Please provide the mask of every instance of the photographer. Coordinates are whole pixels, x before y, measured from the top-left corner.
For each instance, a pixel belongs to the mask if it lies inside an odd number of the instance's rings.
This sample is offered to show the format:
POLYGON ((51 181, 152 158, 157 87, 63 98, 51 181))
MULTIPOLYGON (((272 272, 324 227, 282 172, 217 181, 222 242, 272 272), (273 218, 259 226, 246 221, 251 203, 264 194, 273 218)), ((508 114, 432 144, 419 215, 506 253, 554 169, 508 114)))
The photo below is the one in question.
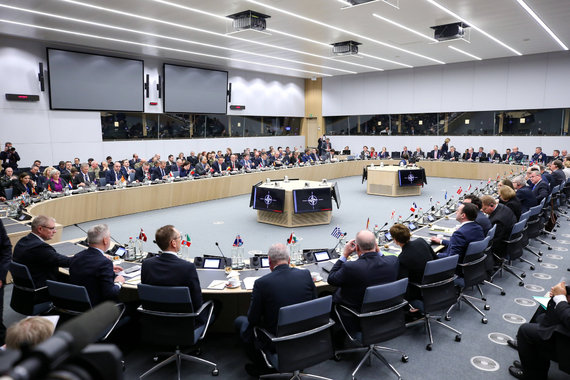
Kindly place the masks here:
POLYGON ((17 162, 21 159, 19 155, 16 151, 16 148, 13 147, 11 142, 6 142, 4 151, 0 152, 0 160, 3 160, 2 166, 5 170, 8 166, 15 170, 19 167, 17 162))

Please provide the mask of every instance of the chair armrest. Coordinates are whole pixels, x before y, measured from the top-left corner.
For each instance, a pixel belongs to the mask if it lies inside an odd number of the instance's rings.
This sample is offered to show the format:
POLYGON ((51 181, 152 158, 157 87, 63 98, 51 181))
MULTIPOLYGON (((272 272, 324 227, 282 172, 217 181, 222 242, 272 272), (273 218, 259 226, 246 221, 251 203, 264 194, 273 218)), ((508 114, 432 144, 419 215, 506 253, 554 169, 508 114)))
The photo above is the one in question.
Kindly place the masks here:
POLYGON ((454 281, 454 280, 459 276, 455 275, 453 277, 440 281, 434 283, 426 284, 419 284, 410 282, 409 284, 410 284, 420 289, 437 287, 438 286, 446 284, 454 281))
POLYGON ((350 311, 356 316, 359 318, 365 318, 380 315, 389 313, 408 305, 408 301, 404 300, 402 302, 398 304, 388 308, 374 311, 365 313, 357 313, 348 308, 347 308, 342 305, 339 305, 350 311))
POLYGON ((102 339, 101 337, 101 341, 105 341, 114 330, 117 325, 124 314, 126 307, 123 303, 119 303, 114 306, 117 306, 120 310, 120 311, 119 315, 105 336, 102 339))
POLYGON ((335 324, 333 320, 329 318, 329 323, 325 324, 310 330, 305 331, 284 336, 277 337, 264 329, 256 326, 254 328, 254 336, 258 339, 257 332, 258 331, 262 333, 274 343, 296 339, 312 335, 321 331, 323 331, 329 328, 335 324))
POLYGON ((512 240, 503 240, 503 242, 508 244, 515 243, 521 240, 522 240, 523 236, 522 232, 518 237, 512 240))
POLYGON ((476 260, 465 263, 459 263, 458 266, 461 267, 467 267, 472 266, 478 264, 486 259, 487 255, 486 254, 476 260))
POLYGON ((195 313, 193 313, 197 315, 195 316, 199 316, 207 309, 209 309, 208 313, 208 317, 205 326, 204 330, 200 337, 199 336, 198 340, 202 340, 207 332, 211 322, 211 318, 213 313, 214 305, 212 300, 209 300, 202 304, 201 308, 195 313))

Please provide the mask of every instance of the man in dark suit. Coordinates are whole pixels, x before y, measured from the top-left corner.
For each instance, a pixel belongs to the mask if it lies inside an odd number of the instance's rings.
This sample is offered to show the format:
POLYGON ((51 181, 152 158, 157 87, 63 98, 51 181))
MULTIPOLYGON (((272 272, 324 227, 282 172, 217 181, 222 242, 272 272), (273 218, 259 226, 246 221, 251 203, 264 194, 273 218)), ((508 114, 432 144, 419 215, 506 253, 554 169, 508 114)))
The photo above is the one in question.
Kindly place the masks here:
POLYGON ((506 251, 507 243, 504 241, 509 239, 513 226, 517 222, 516 217, 512 210, 508 207, 499 203, 492 196, 487 195, 480 197, 483 205, 482 210, 488 215, 492 225, 496 226, 496 230, 495 235, 491 242, 493 252, 500 256, 506 255, 506 251))
POLYGON ((198 158, 196 155, 194 151, 191 151, 189 156, 187 158, 187 162, 188 160, 191 164, 193 168, 194 167, 199 163, 198 158))
POLYGON ((495 149, 491 149, 489 153, 486 158, 486 161, 491 161, 489 162, 496 161, 501 161, 501 156, 495 149))
POLYGON ((238 162, 235 154, 232 154, 228 163, 227 162, 227 167, 231 169, 229 170, 240 170, 242 167, 242 165, 238 162))
POLYGON ((516 146, 515 146, 509 156, 509 161, 513 161, 519 163, 521 162, 524 156, 525 155, 521 152, 520 152, 518 147, 516 146))
POLYGON ((146 179, 151 180, 151 177, 150 166, 148 162, 144 162, 140 167, 135 170, 135 181, 140 182, 144 182, 146 179))
POLYGON ((79 174, 78 172, 73 179, 73 184, 74 188, 81 187, 85 187, 89 186, 94 182, 95 178, 95 173, 91 172, 89 172, 89 167, 87 163, 81 164, 81 165, 79 174))
POLYGON ((195 167, 195 173, 199 176, 205 175, 209 173, 210 173, 211 169, 206 157, 202 155, 201 159, 201 163, 200 161, 195 167))
POLYGON ((422 158, 425 158, 425 154, 424 153, 421 149, 420 147, 417 147, 415 151, 413 152, 412 157, 413 158, 417 161, 422 158))
POLYGON ((8 271, 12 253, 12 245, 10 241, 6 231, 1 220, 0 221, 0 345, 4 345, 5 342, 6 328, 3 322, 4 289, 6 281, 6 276, 8 271))
POLYGON ((194 311, 199 310, 203 302, 201 288, 195 265, 188 261, 179 258, 177 255, 181 248, 181 234, 171 225, 167 225, 158 229, 155 234, 155 241, 162 252, 158 255, 143 261, 141 272, 141 282, 145 284, 164 286, 183 286, 188 287, 190 294, 194 311))
POLYGON ((432 248, 424 239, 418 238, 414 240, 410 240, 411 235, 408 227, 402 224, 394 224, 390 229, 390 233, 395 243, 402 248, 401 252, 398 256, 399 266, 398 279, 404 278, 408 278, 409 282, 405 299, 409 301, 413 308, 422 309, 422 304, 417 300, 421 300, 421 291, 410 283, 421 283, 426 264, 429 261, 436 259, 437 257, 432 248))
POLYGON ((112 170, 108 170, 105 175, 106 183, 112 185, 118 184, 121 183, 121 178, 124 178, 123 172, 121 170, 121 163, 118 161, 114 163, 112 170))
POLYGON ((555 160, 550 163, 551 174, 552 180, 550 184, 550 188, 551 190, 556 186, 560 185, 564 185, 566 181, 566 177, 564 171, 563 173, 564 166, 561 160, 555 160))
POLYGON ((123 269, 119 267, 113 267, 113 263, 109 258, 105 256, 105 252, 109 249, 111 242, 110 231, 107 225, 102 224, 91 227, 88 231, 89 248, 76 254, 72 259, 69 269, 70 275, 70 282, 76 285, 85 287, 89 296, 92 305, 94 306, 107 300, 116 301, 121 287, 125 280, 121 275, 115 275, 115 272, 119 272, 123 269))
MULTIPOLYGON (((399 265, 397 256, 385 256, 380 253, 374 234, 368 230, 362 230, 356 235, 356 239, 349 241, 346 245, 342 255, 333 266, 329 274, 327 281, 330 285, 338 287, 333 297, 333 302, 344 305, 355 310, 360 310, 366 288, 370 286, 383 284, 395 281, 397 278, 399 265), (354 253, 358 254, 358 259, 354 261, 347 261, 349 256, 354 253)), ((358 319, 343 312, 343 321, 349 330, 354 331, 358 328, 358 319)))
POLYGON ((427 158, 430 159, 440 159, 442 155, 441 154, 437 145, 435 145, 433 150, 429 152, 428 153, 427 158))
POLYGON ((463 158, 463 160, 468 161, 475 161, 477 155, 474 151, 474 147, 470 147, 466 153, 464 153, 463 158))
POLYGON ((550 194, 550 188, 548 184, 543 180, 539 170, 531 170, 529 174, 529 178, 532 184, 532 191, 536 198, 538 203, 539 203, 550 194))
POLYGON ((138 155, 139 154, 134 153, 131 160, 129 160, 129 164, 132 169, 136 169, 136 164, 140 162, 141 161, 138 155))
POLYGON ((18 241, 14 248, 13 257, 13 261, 27 266, 29 270, 35 285, 38 288, 46 286, 46 280, 58 280, 58 267, 68 267, 71 261, 71 258, 57 253, 53 247, 44 241, 52 239, 56 232, 55 227, 55 219, 42 215, 38 215, 31 223, 32 232, 18 241))
POLYGON ((408 152, 407 146, 405 146, 404 145, 403 150, 400 154, 400 158, 401 157, 405 154, 409 156, 407 157, 411 157, 412 155, 412 154, 409 150, 408 152))
POLYGON ((247 316, 240 316, 235 321, 235 326, 245 346, 247 354, 256 365, 246 365, 246 371, 251 374, 259 375, 264 369, 260 367, 262 361, 254 345, 253 327, 257 326, 265 329, 275 335, 277 327, 279 310, 282 307, 311 300, 316 298, 316 289, 309 271, 289 267, 290 258, 286 247, 282 244, 273 244, 268 251, 269 264, 271 272, 256 280, 252 291, 250 305, 247 316))
POLYGON ((212 169, 214 170, 214 173, 218 173, 220 174, 224 173, 227 169, 227 165, 224 158, 223 157, 219 157, 216 162, 215 161, 212 165, 212 169))
POLYGON ((15 170, 17 169, 20 158, 19 154, 16 152, 16 148, 13 147, 11 142, 6 142, 4 150, 0 154, 0 160, 2 160, 2 167, 5 169, 9 167, 15 170))
POLYGON ((493 227, 488 217, 481 211, 482 207, 482 203, 479 197, 471 194, 464 197, 463 203, 471 203, 478 207, 478 212, 477 217, 474 222, 478 224, 482 227, 484 235, 487 235, 487 232, 493 227))
POLYGON ((464 203, 457 208, 456 215, 456 220, 461 223, 460 227, 454 232, 449 240, 436 237, 431 237, 431 241, 445 246, 445 250, 437 254, 439 258, 451 256, 455 255, 459 255, 459 263, 462 263, 469 243, 476 241, 482 241, 485 237, 482 227, 475 222, 479 211, 476 205, 469 203, 464 203))
POLYGON ((509 373, 515 377, 521 379, 547 379, 551 359, 555 358, 556 349, 558 345, 556 341, 556 332, 568 336, 570 335, 570 306, 568 302, 568 295, 570 287, 566 287, 565 282, 561 282, 551 288, 550 295, 551 299, 549 300, 546 311, 540 309, 530 323, 526 323, 520 326, 517 335, 517 348, 521 362, 515 361, 513 366, 509 367, 509 373))
POLYGON ((160 162, 157 168, 156 166, 152 172, 151 170, 151 178, 153 181, 156 180, 162 180, 167 178, 170 171, 169 170, 166 161, 160 161, 160 162))
POLYGON ((533 154, 532 159, 532 161, 536 163, 540 163, 545 164, 548 160, 548 156, 543 152, 541 147, 536 147, 535 150, 535 154, 533 154))
POLYGON ((454 146, 451 146, 449 151, 445 154, 444 158, 447 160, 456 161, 460 158, 460 156, 459 152, 456 151, 454 146))
POLYGON ((511 149, 509 148, 507 148, 505 152, 506 153, 502 155, 502 161, 510 161, 511 153, 511 149))
POLYGON ((251 154, 247 153, 243 156, 245 157, 241 160, 240 159, 240 164, 244 169, 249 170, 254 168, 255 167, 253 162, 250 159, 250 155, 251 154))
POLYGON ((513 186, 516 192, 516 196, 519 200, 521 204, 521 212, 523 213, 527 211, 532 207, 538 205, 537 199, 532 190, 526 183, 523 176, 521 175, 516 177, 512 180, 513 186))

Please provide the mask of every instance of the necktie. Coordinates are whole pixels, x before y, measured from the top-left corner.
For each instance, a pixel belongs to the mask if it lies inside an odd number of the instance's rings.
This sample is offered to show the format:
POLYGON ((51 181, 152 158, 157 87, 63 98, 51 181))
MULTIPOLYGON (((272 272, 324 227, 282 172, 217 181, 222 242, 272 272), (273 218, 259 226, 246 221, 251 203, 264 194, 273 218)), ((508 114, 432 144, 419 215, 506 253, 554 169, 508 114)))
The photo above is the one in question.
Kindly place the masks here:
POLYGON ((119 181, 118 174, 119 173, 115 172, 116 181, 119 181))
POLYGON ((89 182, 87 174, 84 173, 84 177, 85 183, 88 183, 89 182))
POLYGON ((161 167, 161 176, 164 177, 165 175, 165 173, 163 169, 161 167))

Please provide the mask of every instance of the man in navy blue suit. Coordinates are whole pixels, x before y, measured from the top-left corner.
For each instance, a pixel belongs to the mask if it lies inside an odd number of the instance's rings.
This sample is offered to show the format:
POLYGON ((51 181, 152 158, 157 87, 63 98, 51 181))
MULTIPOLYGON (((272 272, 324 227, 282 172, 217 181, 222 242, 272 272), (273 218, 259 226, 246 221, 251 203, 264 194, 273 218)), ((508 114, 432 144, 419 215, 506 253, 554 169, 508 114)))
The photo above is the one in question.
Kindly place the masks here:
POLYGON ((108 300, 116 301, 121 287, 125 280, 121 275, 115 275, 115 272, 119 272, 123 269, 118 266, 114 267, 110 258, 106 257, 105 252, 109 249, 111 242, 110 231, 108 226, 104 224, 100 224, 92 227, 88 230, 87 237, 88 235, 89 248, 76 254, 72 259, 69 269, 70 275, 70 283, 85 287, 93 306, 108 300))
POLYGON ((485 237, 482 227, 475 222, 479 211, 477 206, 472 203, 464 203, 457 208, 456 215, 456 220, 461 223, 460 227, 454 232, 449 240, 436 237, 431 237, 431 241, 445 246, 445 250, 438 254, 439 258, 451 256, 455 255, 459 255, 459 263, 462 263, 469 243, 476 241, 482 241, 485 237))
POLYGON ((516 177, 512 180, 513 186, 516 191, 516 196, 519 200, 521 204, 521 209, 522 213, 526 212, 532 207, 538 205, 537 199, 532 190, 531 187, 527 186, 526 182, 523 176, 521 175, 516 177))
POLYGON ((223 174, 227 169, 227 165, 223 157, 219 157, 217 161, 212 164, 212 169, 214 170, 214 174, 215 173, 223 174))
POLYGON ((153 181, 156 180, 162 180, 167 178, 170 171, 166 164, 166 161, 160 161, 160 162, 157 168, 156 166, 153 171, 151 173, 151 178, 153 181))
POLYGON ((121 170, 121 163, 118 161, 114 163, 113 168, 112 170, 108 170, 105 175, 106 183, 112 185, 119 184, 121 181, 122 176, 124 178, 123 172, 121 170))
POLYGON ((460 156, 459 152, 457 152, 454 146, 451 146, 449 151, 445 154, 444 159, 453 161, 457 161, 460 157, 460 156))
POLYGON ((276 333, 279 311, 281 307, 287 306, 311 300, 316 298, 316 289, 309 271, 289 267, 290 258, 286 247, 282 244, 273 244, 268 251, 269 264, 271 272, 256 280, 252 291, 250 305, 247 316, 240 316, 235 321, 235 326, 245 346, 247 355, 255 364, 246 364, 246 371, 255 377, 262 373, 267 372, 266 368, 261 367, 262 359, 254 345, 253 327, 257 326, 263 328, 272 333, 276 333))
MULTIPOLYGON (((333 296, 333 302, 344 305, 355 310, 360 310, 366 288, 370 286, 383 284, 396 281, 399 269, 399 262, 396 256, 385 256, 380 253, 374 234, 368 230, 362 230, 356 235, 356 239, 349 241, 346 245, 342 255, 333 266, 329 274, 327 281, 330 285, 339 287, 333 296), (348 257, 354 253, 358 254, 358 260, 348 261, 348 257)), ((343 313, 342 317, 346 327, 351 331, 356 331, 358 324, 358 319, 348 314, 343 313)))
POLYGON ((541 147, 536 147, 535 150, 535 154, 533 154, 532 159, 533 162, 537 163, 541 163, 543 164, 547 162, 548 158, 548 156, 543 152, 541 147))
POLYGON ((495 235, 491 242, 493 251, 496 254, 503 257, 506 255, 506 251, 507 243, 504 242, 509 239, 513 226, 517 222, 516 217, 512 210, 508 207, 497 202, 494 197, 487 195, 481 197, 482 205, 483 203, 482 211, 488 215, 492 225, 496 226, 496 230, 495 235))
POLYGON ((158 229, 155 234, 155 241, 161 251, 160 255, 149 258, 143 261, 141 272, 141 282, 145 284, 161 286, 183 286, 188 287, 190 294, 194 311, 197 311, 203 304, 201 288, 195 265, 188 261, 181 259, 177 255, 181 248, 181 234, 173 225, 167 225, 158 229))
POLYGON ((58 275, 59 267, 68 267, 72 258, 60 254, 50 245, 46 241, 52 239, 56 232, 56 222, 53 218, 42 215, 38 215, 33 220, 31 224, 31 233, 20 239, 14 248, 13 257, 13 261, 27 266, 37 289, 46 286, 46 280, 58 280, 58 275))
POLYGON ((544 181, 539 170, 531 170, 529 174, 529 178, 532 185, 532 191, 536 198, 538 203, 539 203, 550 194, 550 189, 549 184, 544 181))
POLYGON ((492 227, 491 223, 488 217, 481 211, 482 207, 482 203, 480 199, 475 195, 471 194, 464 197, 463 203, 471 203, 478 207, 478 211, 477 217, 474 222, 478 224, 482 227, 485 236, 492 227))

